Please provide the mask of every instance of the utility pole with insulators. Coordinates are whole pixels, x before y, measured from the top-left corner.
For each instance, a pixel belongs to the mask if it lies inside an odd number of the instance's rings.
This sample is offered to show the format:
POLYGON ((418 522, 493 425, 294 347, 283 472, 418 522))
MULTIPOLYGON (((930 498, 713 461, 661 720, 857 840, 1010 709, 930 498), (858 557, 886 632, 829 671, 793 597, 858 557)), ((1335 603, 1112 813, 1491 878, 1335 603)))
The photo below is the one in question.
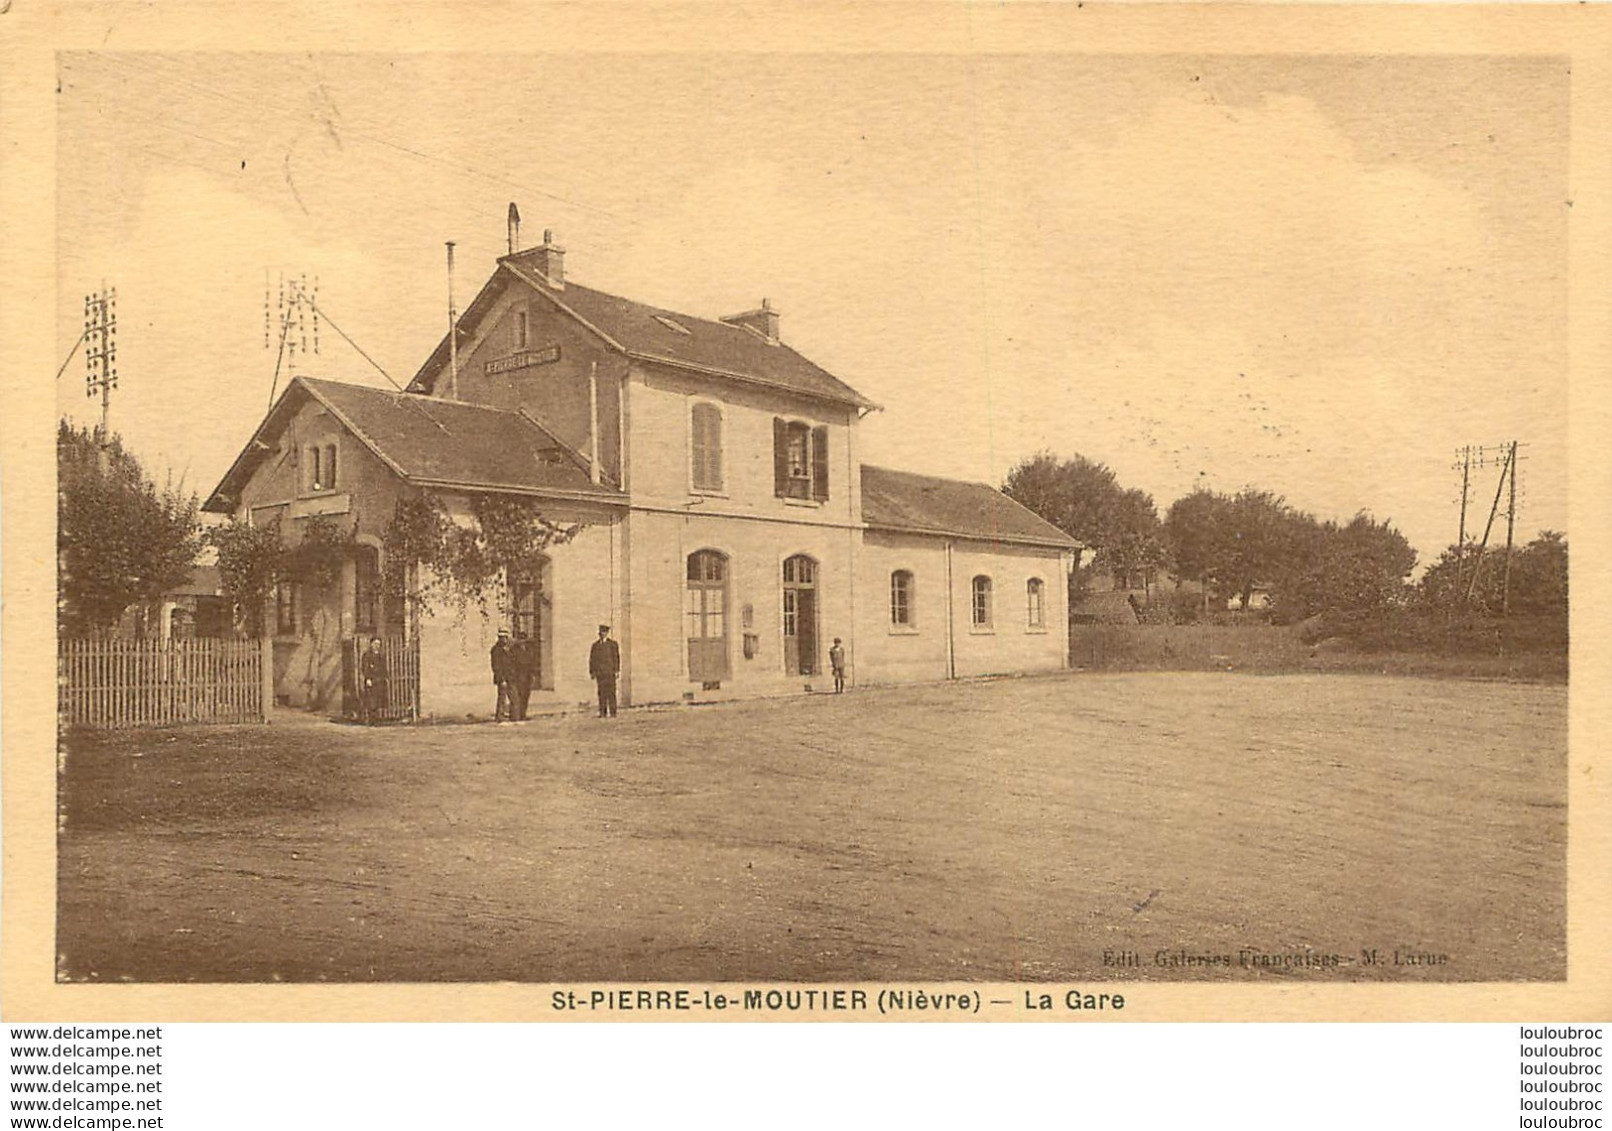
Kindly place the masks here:
POLYGON ((289 359, 293 365, 297 352, 320 354, 319 334, 320 316, 317 301, 319 280, 316 274, 310 287, 306 273, 290 277, 282 271, 278 277, 277 298, 271 285, 266 267, 264 298, 264 349, 276 351, 276 363, 269 398, 271 407, 278 389, 278 381, 282 365, 289 359))
POLYGON ((1470 573, 1466 578, 1464 589, 1458 589, 1462 604, 1470 604, 1477 592, 1490 536, 1496 519, 1500 512, 1501 498, 1509 492, 1506 508, 1507 528, 1507 545, 1501 596, 1501 614, 1509 612, 1509 581, 1517 502, 1517 475, 1519 462, 1526 457, 1518 450, 1525 446, 1514 440, 1499 444, 1463 448, 1458 454, 1463 477, 1462 516, 1462 546, 1460 557, 1464 561, 1466 490, 1472 469, 1498 468, 1499 472, 1492 503, 1481 540, 1476 545, 1470 573))
POLYGON ((102 290, 85 296, 84 333, 86 369, 86 397, 93 398, 98 394, 101 399, 101 418, 98 435, 102 446, 110 440, 109 415, 111 390, 117 386, 116 357, 116 288, 108 290, 103 283, 102 290))

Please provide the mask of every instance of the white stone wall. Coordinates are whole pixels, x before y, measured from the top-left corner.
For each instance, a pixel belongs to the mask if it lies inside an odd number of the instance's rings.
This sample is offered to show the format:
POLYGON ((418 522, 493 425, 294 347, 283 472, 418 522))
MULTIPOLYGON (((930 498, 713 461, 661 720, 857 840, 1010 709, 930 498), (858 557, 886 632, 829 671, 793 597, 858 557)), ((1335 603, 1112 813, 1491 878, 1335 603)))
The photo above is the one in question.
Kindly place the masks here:
POLYGON ((854 652, 852 547, 861 532, 829 526, 741 520, 694 513, 679 515, 637 511, 631 516, 629 539, 631 617, 624 645, 624 663, 631 667, 629 688, 633 704, 787 694, 833 686, 828 672, 828 650, 835 635, 843 638, 849 661, 855 662, 854 652), (688 555, 707 548, 725 554, 728 560, 727 641, 729 674, 720 689, 708 690, 690 677, 684 608, 688 555), (793 677, 786 672, 783 630, 783 562, 798 553, 815 560, 819 674, 793 677), (744 633, 754 636, 753 655, 745 656, 744 633))
POLYGON ((863 535, 859 591, 868 595, 858 608, 858 652, 863 659, 856 680, 863 683, 911 682, 977 675, 1057 670, 1067 666, 1067 589, 1065 579, 1069 556, 1056 550, 996 546, 987 543, 870 531, 863 535), (891 624, 890 597, 892 575, 899 569, 913 573, 912 624, 904 627, 891 624), (976 628, 972 622, 972 580, 980 574, 992 578, 993 615, 990 629, 976 628), (1026 584, 1032 576, 1043 580, 1044 628, 1029 627, 1026 584))

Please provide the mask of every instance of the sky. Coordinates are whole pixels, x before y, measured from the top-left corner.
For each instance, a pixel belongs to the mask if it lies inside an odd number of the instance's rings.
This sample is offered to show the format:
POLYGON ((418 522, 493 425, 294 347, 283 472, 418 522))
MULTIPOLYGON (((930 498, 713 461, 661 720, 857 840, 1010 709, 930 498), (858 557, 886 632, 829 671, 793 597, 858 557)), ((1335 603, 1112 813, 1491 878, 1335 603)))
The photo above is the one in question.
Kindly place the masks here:
MULTIPOLYGON (((527 246, 552 228, 575 281, 705 318, 751 309, 765 296, 781 311, 783 339, 882 406, 860 426, 866 462, 999 484, 1012 466, 1042 450, 1100 460, 1164 509, 1195 487, 1268 489, 1322 518, 1391 519, 1428 562, 1456 537, 1460 492, 1456 448, 1522 442, 1518 538, 1567 526, 1567 61, 1543 57, 1299 57, 860 55, 411 55, 74 53, 59 57, 57 356, 74 349, 87 291, 117 286, 119 374, 111 425, 153 470, 205 495, 218 481, 292 371, 386 387, 388 377, 325 326, 319 350, 281 366, 265 342, 264 291, 284 274, 318 277, 321 308, 399 385, 407 382, 446 330, 445 240, 457 242, 456 296, 463 310, 505 249, 507 203, 518 202, 527 246)), ((98 417, 76 358, 57 382, 61 412, 86 423, 98 417)), ((1476 522, 1486 516, 1496 472, 1484 469, 1472 488, 1476 522)))

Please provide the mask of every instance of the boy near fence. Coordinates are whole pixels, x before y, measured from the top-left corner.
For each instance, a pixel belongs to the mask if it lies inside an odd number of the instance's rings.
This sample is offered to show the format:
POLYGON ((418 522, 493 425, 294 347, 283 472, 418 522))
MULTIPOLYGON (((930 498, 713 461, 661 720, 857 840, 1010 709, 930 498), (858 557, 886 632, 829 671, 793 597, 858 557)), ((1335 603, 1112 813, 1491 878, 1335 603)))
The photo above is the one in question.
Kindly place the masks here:
POLYGON ((363 653, 360 662, 360 696, 363 720, 366 725, 372 725, 384 719, 388 697, 388 673, 381 638, 373 635, 369 641, 368 650, 363 653))

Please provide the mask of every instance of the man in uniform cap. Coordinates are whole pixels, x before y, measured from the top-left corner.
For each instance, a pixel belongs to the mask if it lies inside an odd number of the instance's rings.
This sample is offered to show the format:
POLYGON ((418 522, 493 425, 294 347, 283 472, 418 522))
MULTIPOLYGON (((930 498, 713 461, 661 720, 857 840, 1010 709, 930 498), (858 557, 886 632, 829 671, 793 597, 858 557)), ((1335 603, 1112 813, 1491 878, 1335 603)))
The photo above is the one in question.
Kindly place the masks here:
POLYGON ((590 649, 589 674, 596 682, 598 693, 599 718, 615 717, 617 713, 616 684, 620 669, 619 645, 610 636, 610 625, 601 623, 598 627, 599 636, 590 649))
POLYGON ((493 683, 497 686, 497 701, 495 709, 495 722, 509 721, 514 717, 512 690, 515 675, 516 661, 508 629, 498 629, 497 640, 490 652, 493 683))

